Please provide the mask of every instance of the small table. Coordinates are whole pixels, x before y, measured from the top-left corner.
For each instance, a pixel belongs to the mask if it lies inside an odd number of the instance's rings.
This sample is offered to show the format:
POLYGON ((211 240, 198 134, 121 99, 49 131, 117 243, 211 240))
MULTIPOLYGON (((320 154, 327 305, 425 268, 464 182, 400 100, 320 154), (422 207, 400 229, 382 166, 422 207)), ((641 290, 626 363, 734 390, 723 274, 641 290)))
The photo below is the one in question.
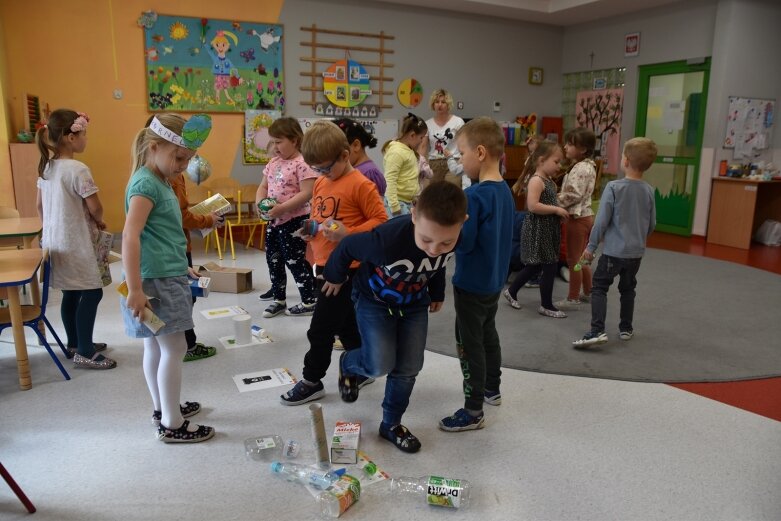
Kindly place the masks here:
POLYGON ((22 237, 25 248, 30 248, 35 237, 41 233, 42 229, 41 219, 38 217, 20 217, 18 218, 12 218, 0 219, 0 238, 5 238, 22 237))
POLYGON ((29 249, 0 251, 0 288, 7 288, 7 293, 16 354, 20 386, 21 390, 29 390, 32 386, 28 356, 23 323, 19 291, 19 287, 29 283, 37 289, 37 281, 33 280, 41 263, 43 251, 34 247, 29 249))
POLYGON ((767 219, 781 220, 781 181, 767 181, 722 177, 712 179, 712 187, 709 220, 707 234, 707 242, 749 250, 752 238, 758 227, 767 219))

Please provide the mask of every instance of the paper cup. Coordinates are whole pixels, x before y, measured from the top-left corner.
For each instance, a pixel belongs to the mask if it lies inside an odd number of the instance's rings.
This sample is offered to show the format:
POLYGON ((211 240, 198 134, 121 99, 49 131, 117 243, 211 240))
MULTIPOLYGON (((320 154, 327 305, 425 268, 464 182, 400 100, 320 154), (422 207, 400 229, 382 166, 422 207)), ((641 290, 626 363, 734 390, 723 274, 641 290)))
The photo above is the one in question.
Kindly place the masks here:
POLYGON ((235 339, 237 345, 246 345, 251 343, 251 316, 247 314, 240 315, 233 316, 234 332, 235 339))

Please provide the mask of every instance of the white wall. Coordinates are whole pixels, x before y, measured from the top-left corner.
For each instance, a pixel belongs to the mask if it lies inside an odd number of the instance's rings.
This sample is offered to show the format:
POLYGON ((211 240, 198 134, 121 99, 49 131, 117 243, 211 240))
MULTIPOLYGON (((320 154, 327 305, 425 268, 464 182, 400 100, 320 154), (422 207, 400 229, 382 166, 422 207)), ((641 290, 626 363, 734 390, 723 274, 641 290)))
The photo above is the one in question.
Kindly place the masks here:
POLYGON ((389 84, 395 95, 389 97, 395 108, 383 111, 381 119, 399 119, 409 111, 398 103, 395 92, 402 78, 413 77, 423 84, 424 100, 413 112, 422 117, 431 117, 428 101, 431 91, 443 87, 453 94, 455 100, 465 102, 464 111, 453 111, 462 117, 490 116, 498 120, 507 120, 535 111, 539 116, 548 115, 559 116, 562 84, 561 64, 562 28, 397 5, 349 0, 286 0, 279 20, 285 27, 285 45, 286 93, 288 97, 288 116, 312 116, 312 111, 298 103, 310 94, 299 90, 299 85, 309 85, 309 78, 302 78, 299 73, 309 70, 309 63, 300 61, 298 57, 310 55, 309 48, 301 46, 299 42, 310 38, 310 33, 300 31, 300 27, 315 24, 319 27, 343 31, 378 33, 382 31, 396 38, 388 43, 395 52, 387 59, 396 65, 386 72, 394 81, 389 84), (539 86, 528 85, 528 69, 531 65, 544 67, 544 84, 539 86), (499 113, 492 110, 494 100, 500 101, 502 109, 499 113))

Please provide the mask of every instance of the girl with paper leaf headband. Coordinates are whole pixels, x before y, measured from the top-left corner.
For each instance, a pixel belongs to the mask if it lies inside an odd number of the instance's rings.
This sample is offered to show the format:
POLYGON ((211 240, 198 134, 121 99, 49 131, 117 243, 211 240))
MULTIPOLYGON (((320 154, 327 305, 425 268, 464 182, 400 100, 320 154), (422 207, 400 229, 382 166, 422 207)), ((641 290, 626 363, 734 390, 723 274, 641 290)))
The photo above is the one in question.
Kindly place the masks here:
POLYGON ((37 206, 43 224, 42 247, 48 249, 53 268, 50 287, 62 289, 61 317, 67 334, 68 358, 73 357, 74 366, 91 369, 110 369, 116 367, 115 361, 97 352, 106 349, 106 343, 93 343, 93 331, 99 303, 103 295, 103 287, 112 283, 107 261, 108 247, 101 247, 101 237, 106 226, 103 220, 103 209, 98 194, 98 189, 88 167, 83 163, 74 159, 74 155, 84 151, 87 144, 87 129, 89 118, 85 113, 64 109, 59 109, 52 112, 46 124, 37 130, 36 138, 40 153, 37 206))
POLYGON ((120 300, 126 332, 129 336, 144 339, 143 369, 154 406, 153 421, 158 424, 157 438, 166 443, 194 443, 210 439, 216 431, 211 427, 193 424, 184 418, 198 413, 202 407, 196 402, 180 403, 183 358, 187 349, 185 331, 193 328, 191 292, 187 275, 199 277, 187 264, 185 236, 182 232, 182 217, 177 198, 169 182, 182 173, 211 130, 211 117, 200 114, 192 116, 189 121, 176 114, 162 113, 156 115, 148 126, 139 131, 132 145, 133 173, 126 190, 125 199, 126 220, 123 232, 122 252, 127 292, 120 300))

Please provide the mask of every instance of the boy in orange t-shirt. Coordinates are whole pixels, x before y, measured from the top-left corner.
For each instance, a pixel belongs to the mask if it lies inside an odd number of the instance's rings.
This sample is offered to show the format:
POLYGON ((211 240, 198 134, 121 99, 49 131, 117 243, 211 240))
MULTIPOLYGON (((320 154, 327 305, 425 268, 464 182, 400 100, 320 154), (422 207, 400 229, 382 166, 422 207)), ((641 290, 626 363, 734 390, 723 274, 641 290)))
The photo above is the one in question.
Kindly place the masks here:
MULTIPOLYGON (((383 201, 376 189, 376 185, 349 163, 349 142, 341 129, 329 121, 322 120, 315 123, 304 136, 301 149, 304 159, 320 177, 315 181, 311 203, 311 218, 321 225, 313 235, 307 235, 308 230, 299 230, 312 248, 317 292, 321 289, 324 282, 322 274, 326 262, 340 240, 349 234, 369 231, 387 220, 383 201)), ((350 269, 350 276, 338 294, 329 296, 319 293, 307 336, 311 346, 304 359, 303 379, 279 399, 283 405, 298 405, 321 398, 325 393, 322 381, 330 364, 335 334, 339 337, 346 351, 359 348, 361 343, 351 296, 351 278, 359 265, 355 261, 350 269)), ((359 388, 374 380, 364 376, 358 383, 359 388)))

